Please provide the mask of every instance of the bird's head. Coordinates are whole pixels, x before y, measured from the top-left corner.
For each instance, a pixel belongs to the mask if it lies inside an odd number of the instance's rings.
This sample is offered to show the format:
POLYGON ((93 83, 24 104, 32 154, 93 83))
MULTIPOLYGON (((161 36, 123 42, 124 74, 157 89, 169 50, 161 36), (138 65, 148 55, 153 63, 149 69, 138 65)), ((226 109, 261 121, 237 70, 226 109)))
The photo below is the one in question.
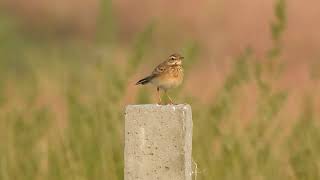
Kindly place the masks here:
POLYGON ((185 58, 179 54, 175 53, 175 54, 170 55, 167 62, 169 66, 170 65, 182 65, 182 60, 185 58))

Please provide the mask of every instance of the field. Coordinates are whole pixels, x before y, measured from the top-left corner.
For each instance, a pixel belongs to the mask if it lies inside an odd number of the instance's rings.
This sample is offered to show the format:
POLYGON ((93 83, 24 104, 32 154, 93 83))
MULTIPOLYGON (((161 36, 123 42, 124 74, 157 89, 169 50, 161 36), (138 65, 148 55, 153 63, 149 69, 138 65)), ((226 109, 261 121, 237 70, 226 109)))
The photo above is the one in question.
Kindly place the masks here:
MULTIPOLYGON (((109 3, 102 4, 101 22, 94 40, 78 40, 38 34, 24 31, 12 17, 1 14, 0 21, 0 180, 86 180, 98 180, 102 179, 119 180, 123 179, 123 145, 124 109, 127 104, 146 103, 155 103, 155 90, 150 87, 140 88, 134 86, 135 81, 148 72, 148 67, 156 65, 163 55, 154 45, 153 33, 159 28, 156 21, 149 24, 134 38, 131 46, 124 46, 117 34, 117 29, 112 26, 114 22, 108 11, 109 3)), ((261 57, 250 46, 226 63, 227 67, 211 94, 210 98, 200 99, 201 90, 191 86, 192 82, 204 82, 209 84, 214 83, 214 78, 193 79, 199 71, 193 69, 201 67, 202 46, 191 39, 179 44, 182 53, 186 57, 185 66, 187 74, 184 86, 170 93, 179 101, 191 104, 193 111, 194 134, 193 145, 194 176, 197 180, 226 179, 282 180, 291 179, 320 180, 320 85, 320 63, 307 63, 308 89, 304 90, 303 78, 295 77, 294 90, 283 85, 290 63, 282 54, 284 46, 281 38, 285 35, 286 21, 285 1, 278 0, 273 8, 274 19, 270 24, 270 40, 272 47, 261 57)))

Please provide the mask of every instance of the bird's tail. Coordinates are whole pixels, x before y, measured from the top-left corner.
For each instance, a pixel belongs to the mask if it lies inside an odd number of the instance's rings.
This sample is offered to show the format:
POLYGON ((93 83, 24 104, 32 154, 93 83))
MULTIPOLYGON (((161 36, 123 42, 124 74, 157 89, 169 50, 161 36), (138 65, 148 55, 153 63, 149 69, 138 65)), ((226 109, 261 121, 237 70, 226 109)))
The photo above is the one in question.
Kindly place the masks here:
POLYGON ((149 76, 140 80, 135 84, 138 85, 140 85, 138 84, 144 85, 150 82, 150 81, 155 77, 151 75, 152 76, 149 76))

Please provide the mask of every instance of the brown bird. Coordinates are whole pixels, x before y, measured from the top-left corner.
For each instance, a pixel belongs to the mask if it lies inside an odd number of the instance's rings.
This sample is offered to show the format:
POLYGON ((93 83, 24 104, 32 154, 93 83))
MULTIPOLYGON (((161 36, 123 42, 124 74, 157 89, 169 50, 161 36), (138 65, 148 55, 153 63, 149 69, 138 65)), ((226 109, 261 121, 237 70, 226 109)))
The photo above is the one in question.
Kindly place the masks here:
POLYGON ((163 90, 169 99, 170 100, 170 104, 173 104, 173 100, 171 99, 167 93, 167 90, 170 89, 175 88, 181 84, 183 80, 183 76, 184 76, 182 64, 182 59, 185 59, 179 54, 173 54, 168 57, 168 59, 157 66, 150 75, 140 80, 135 84, 138 85, 145 85, 150 83, 156 86, 157 88, 157 92, 159 101, 158 104, 161 104, 161 99, 160 90, 163 90))

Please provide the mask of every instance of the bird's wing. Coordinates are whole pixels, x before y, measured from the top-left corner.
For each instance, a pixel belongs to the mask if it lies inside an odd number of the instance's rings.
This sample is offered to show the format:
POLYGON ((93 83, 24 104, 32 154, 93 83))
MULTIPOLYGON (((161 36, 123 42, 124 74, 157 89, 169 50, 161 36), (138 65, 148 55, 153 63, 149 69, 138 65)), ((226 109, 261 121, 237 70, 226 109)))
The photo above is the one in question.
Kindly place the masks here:
POLYGON ((152 74, 156 76, 157 76, 168 70, 168 66, 167 66, 166 62, 164 62, 160 64, 153 70, 152 74))

